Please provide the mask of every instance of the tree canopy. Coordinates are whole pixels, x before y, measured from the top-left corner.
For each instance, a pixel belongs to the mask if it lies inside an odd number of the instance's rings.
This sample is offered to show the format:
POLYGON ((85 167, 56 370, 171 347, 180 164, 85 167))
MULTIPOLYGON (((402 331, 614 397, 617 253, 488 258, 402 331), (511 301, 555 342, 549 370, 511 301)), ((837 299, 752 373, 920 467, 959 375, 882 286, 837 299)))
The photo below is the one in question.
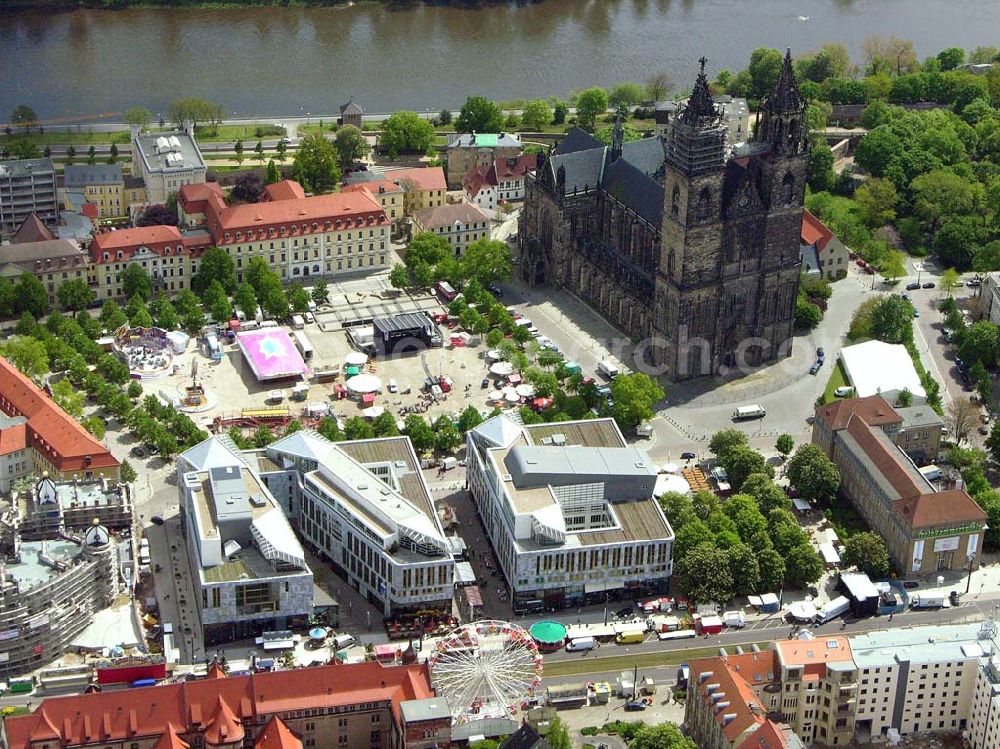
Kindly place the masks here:
POLYGON ((498 133, 504 129, 504 123, 503 114, 500 108, 494 103, 482 96, 472 96, 467 98, 461 109, 455 124, 456 131, 467 133, 475 132, 480 133, 498 133))

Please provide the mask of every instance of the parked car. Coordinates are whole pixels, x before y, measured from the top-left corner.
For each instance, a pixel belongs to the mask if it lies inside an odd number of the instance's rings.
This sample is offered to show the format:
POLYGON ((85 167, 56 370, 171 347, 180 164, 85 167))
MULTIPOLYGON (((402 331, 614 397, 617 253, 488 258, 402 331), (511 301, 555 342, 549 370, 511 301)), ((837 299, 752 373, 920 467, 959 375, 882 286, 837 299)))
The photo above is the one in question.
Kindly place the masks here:
POLYGON ((684 460, 692 460, 696 459, 696 454, 690 451, 686 451, 681 453, 680 457, 684 460))
POLYGON ((935 288, 936 284, 933 282, 927 282, 922 285, 923 290, 924 289, 931 289, 935 288))
POLYGON ((905 288, 909 291, 921 289, 921 284, 916 282, 912 282, 907 284, 905 288))
POLYGON ((816 351, 817 358, 822 359, 826 358, 825 357, 825 351, 823 347, 818 347, 816 351))
POLYGON ((164 525, 164 520, 160 515, 155 515, 151 517, 151 522, 156 525, 164 525))
POLYGON ((809 373, 811 375, 816 375, 819 371, 822 365, 820 361, 816 361, 810 368, 809 373))
POLYGON ((628 617, 633 615, 634 611, 633 606, 626 606, 621 608, 615 612, 615 616, 619 618, 623 618, 628 617))
POLYGON ((981 286, 983 280, 976 278, 966 281, 966 286, 971 287, 976 287, 981 286))
POLYGON ((851 251, 850 253, 849 251, 849 259, 852 260, 856 260, 858 256, 855 252, 851 251))
POLYGON ((646 709, 647 705, 645 701, 637 700, 632 700, 625 703, 624 709, 626 712, 637 711, 643 711, 646 709))
POLYGON ((915 318, 919 318, 920 316, 920 311, 914 307, 913 312, 913 317, 915 318))
POLYGON ((867 264, 863 259, 857 258, 856 260, 856 264, 861 268, 865 268, 867 264))
POLYGON ((481 382, 481 388, 484 389, 488 389, 490 385, 490 381, 488 377, 484 377, 481 382))
POLYGON ((874 275, 876 272, 875 268, 871 266, 866 266, 865 269, 866 273, 870 275, 874 275))

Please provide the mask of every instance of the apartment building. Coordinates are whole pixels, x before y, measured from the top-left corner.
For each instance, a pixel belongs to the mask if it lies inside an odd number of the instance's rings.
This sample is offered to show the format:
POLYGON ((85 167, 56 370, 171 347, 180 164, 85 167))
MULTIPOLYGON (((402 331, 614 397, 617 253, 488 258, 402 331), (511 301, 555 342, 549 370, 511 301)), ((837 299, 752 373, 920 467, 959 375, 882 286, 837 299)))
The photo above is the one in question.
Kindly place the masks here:
POLYGON ((149 274, 154 291, 163 291, 170 295, 190 287, 191 278, 196 271, 198 258, 214 241, 204 232, 182 232, 175 226, 158 225, 124 229, 96 234, 89 248, 90 257, 89 280, 98 300, 113 299, 124 299, 122 276, 129 264, 138 264, 149 274))
POLYGON ((455 258, 460 257, 470 244, 477 241, 490 238, 490 219, 478 206, 468 203, 449 204, 417 211, 413 216, 414 232, 431 232, 444 238, 454 250, 455 258))
POLYGON ((499 160, 488 166, 478 166, 466 174, 462 181, 462 185, 467 201, 485 210, 495 210, 503 203, 523 200, 525 195, 525 174, 536 167, 538 157, 534 154, 524 154, 518 157, 499 160))
POLYGON ((37 277, 43 284, 48 292, 49 302, 54 308, 58 306, 57 291, 64 281, 77 278, 88 279, 88 264, 87 255, 72 242, 66 239, 50 239, 35 242, 14 244, 4 247, 0 253, 0 276, 10 279, 13 284, 25 273, 29 273, 37 277))
POLYGON ((851 502, 869 525, 885 539, 893 564, 905 574, 926 574, 944 570, 974 569, 979 565, 987 515, 963 489, 937 491, 919 471, 913 462, 894 440, 900 431, 902 417, 880 396, 844 400, 816 408, 812 439, 837 466, 841 475, 841 495, 851 502))
POLYGON ((176 466, 182 525, 192 574, 196 575, 196 601, 206 646, 257 635, 265 631, 307 626, 313 607, 313 575, 305 560, 305 552, 254 465, 246 463, 226 438, 211 437, 177 457, 176 466))
POLYGON ((76 480, 118 479, 120 463, 107 448, 90 434, 43 391, 5 359, 0 358, 0 455, 0 464, 6 464, 5 474, 0 477, 0 485, 9 485, 27 475, 48 475, 56 482, 76 480))
POLYGON ((674 534, 653 494, 657 470, 647 453, 629 446, 612 418, 525 426, 506 415, 494 417, 467 433, 468 460, 467 483, 499 562, 516 612, 569 607, 624 597, 630 600, 667 591, 672 570, 671 550, 674 534))
POLYGON ((133 126, 131 138, 132 154, 132 175, 141 179, 146 189, 146 198, 149 204, 166 205, 171 194, 176 194, 184 185, 205 183, 208 169, 193 135, 183 130, 158 133, 140 133, 138 126, 133 126))
POLYGON ((395 223, 404 217, 404 204, 405 190, 398 182, 385 178, 380 178, 345 184, 341 191, 345 193, 362 191, 366 192, 378 202, 391 222, 395 223))
MULTIPOLYGON (((315 276, 338 276, 376 272, 388 266, 392 257, 390 243, 390 221, 379 202, 364 191, 305 197, 298 182, 286 181, 269 187, 269 201, 228 207, 219 187, 206 184, 182 188, 178 196, 180 223, 186 227, 204 227, 213 244, 227 251, 233 257, 239 279, 252 257, 261 257, 285 280, 304 281, 315 276)), ((193 263, 191 273, 197 272, 197 263, 193 263)))
POLYGON ((450 136, 447 147, 448 185, 449 189, 461 189, 463 177, 478 166, 487 167, 499 160, 516 159, 521 155, 523 146, 519 136, 511 133, 474 133, 458 133, 450 136))
POLYGON ((122 165, 117 163, 114 164, 78 164, 66 165, 64 169, 64 190, 82 191, 87 200, 98 205, 98 218, 118 217, 128 215, 128 206, 125 195, 125 183, 122 165))
POLYGON ((32 212, 49 227, 54 227, 58 221, 59 217, 55 167, 50 158, 11 160, 0 163, 0 237, 6 237, 13 234, 32 212))
POLYGON ((262 476, 305 540, 316 547, 354 588, 372 602, 381 606, 386 617, 426 610, 451 611, 455 562, 411 443, 407 437, 383 438, 333 443, 306 429, 277 441, 260 454, 262 476))
POLYGON ((778 677, 775 652, 770 651, 727 655, 690 661, 684 724, 687 733, 700 749, 801 749, 806 745, 790 726, 777 722, 782 692, 778 677))
POLYGON ((430 746, 447 749, 451 746, 450 719, 445 726, 440 717, 444 700, 434 695, 427 665, 387 666, 372 662, 227 676, 218 665, 211 666, 208 678, 128 690, 116 690, 42 699, 32 714, 8 716, 4 724, 5 746, 9 749, 38 749, 55 746, 67 749, 126 749, 181 749, 211 747, 258 749, 425 749, 430 746))

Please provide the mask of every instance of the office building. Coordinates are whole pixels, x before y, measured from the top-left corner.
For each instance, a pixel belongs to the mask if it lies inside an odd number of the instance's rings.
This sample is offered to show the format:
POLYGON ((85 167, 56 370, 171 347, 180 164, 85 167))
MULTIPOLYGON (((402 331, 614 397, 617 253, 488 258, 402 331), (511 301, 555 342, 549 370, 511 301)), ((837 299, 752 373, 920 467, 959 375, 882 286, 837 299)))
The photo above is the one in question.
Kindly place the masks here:
POLYGON ((51 158, 12 160, 0 162, 0 237, 6 237, 15 233, 28 216, 33 213, 48 227, 54 227, 59 218, 55 168, 51 158))
POLYGON ((413 216, 414 232, 429 232, 444 238, 452 248, 456 258, 460 257, 469 245, 477 241, 490 238, 490 219, 478 206, 468 203, 447 204, 418 211, 413 216))
POLYGON ((524 426, 505 414, 488 420, 467 433, 469 488, 510 592, 515 612, 569 607, 619 598, 635 601, 642 596, 666 592, 672 570, 671 548, 674 534, 653 494, 657 471, 648 454, 628 445, 612 418, 524 426))
POLYGON ((307 626, 313 607, 313 575, 305 560, 305 553, 281 509, 262 480, 254 463, 245 461, 226 438, 212 437, 178 456, 176 466, 182 526, 187 543, 187 552, 196 590, 196 601, 206 646, 257 635, 263 632, 307 626))
POLYGON ((131 138, 132 150, 132 174, 142 180, 146 189, 146 199, 150 204, 165 205, 172 194, 176 194, 185 185, 205 183, 207 173, 207 167, 193 135, 183 130, 158 133, 140 133, 138 127, 133 126, 131 138))

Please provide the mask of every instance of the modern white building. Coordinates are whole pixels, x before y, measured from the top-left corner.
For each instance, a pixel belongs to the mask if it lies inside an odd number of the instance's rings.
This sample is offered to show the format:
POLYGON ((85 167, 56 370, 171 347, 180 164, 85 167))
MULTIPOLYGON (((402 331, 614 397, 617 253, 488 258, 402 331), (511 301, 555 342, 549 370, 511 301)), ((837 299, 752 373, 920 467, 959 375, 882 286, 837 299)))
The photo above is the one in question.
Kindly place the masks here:
POLYGON ((891 344, 876 340, 872 340, 845 347, 840 352, 840 359, 849 382, 855 389, 855 395, 862 398, 881 394, 891 405, 895 405, 900 394, 904 389, 910 392, 914 404, 925 403, 926 394, 919 376, 905 347, 900 344, 891 344))
POLYGON ((467 476, 469 488, 500 564, 516 612, 567 607, 619 598, 632 599, 667 591, 672 568, 671 550, 674 534, 654 496, 657 468, 646 452, 629 446, 612 418, 524 426, 505 414, 488 420, 467 434, 468 457, 467 476))
POLYGON ((199 148, 192 134, 182 130, 158 133, 140 133, 137 127, 132 128, 132 175, 142 179, 146 186, 148 204, 165 205, 171 194, 175 194, 184 185, 206 182, 207 167, 199 148))
POLYGON ((262 632, 308 625, 308 618, 313 610, 313 575, 305 560, 305 553, 281 509, 260 477, 257 461, 238 452, 228 438, 213 436, 179 456, 176 465, 182 523, 191 570, 195 578, 196 598, 206 646, 257 635, 262 632))
POLYGON ((426 610, 451 611, 454 579, 454 563, 449 542, 438 518, 416 455, 407 437, 383 438, 333 443, 312 431, 300 431, 275 442, 260 455, 266 482, 295 523, 302 537, 320 551, 346 580, 371 602, 381 606, 386 617, 426 610))

